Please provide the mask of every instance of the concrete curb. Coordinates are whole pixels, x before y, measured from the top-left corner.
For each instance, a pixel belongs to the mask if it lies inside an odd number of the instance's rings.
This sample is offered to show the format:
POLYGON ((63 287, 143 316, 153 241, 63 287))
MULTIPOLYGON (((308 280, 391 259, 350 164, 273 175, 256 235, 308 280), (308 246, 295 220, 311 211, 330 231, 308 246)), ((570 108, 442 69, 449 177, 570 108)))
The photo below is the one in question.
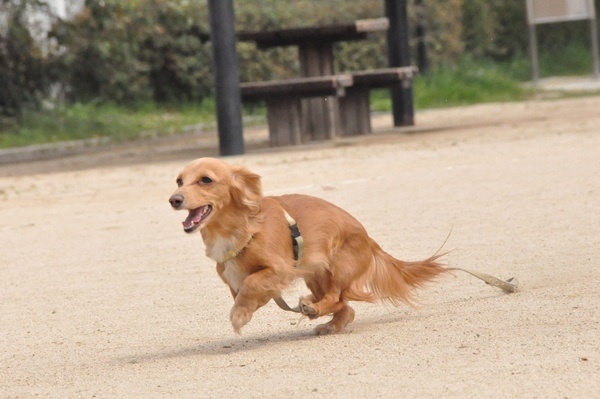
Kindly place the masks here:
POLYGON ((76 140, 45 144, 11 148, 5 149, 0 149, 0 165, 7 164, 32 161, 43 160, 54 158, 81 154, 91 148, 109 144, 112 140, 109 138, 91 138, 93 139, 76 140))

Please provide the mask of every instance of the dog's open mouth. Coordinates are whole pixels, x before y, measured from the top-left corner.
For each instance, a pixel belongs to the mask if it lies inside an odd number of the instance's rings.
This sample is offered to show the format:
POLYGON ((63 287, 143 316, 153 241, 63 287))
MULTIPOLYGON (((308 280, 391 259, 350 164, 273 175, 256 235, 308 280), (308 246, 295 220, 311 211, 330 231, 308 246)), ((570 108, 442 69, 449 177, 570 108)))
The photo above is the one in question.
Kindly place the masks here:
POLYGON ((190 233, 194 232, 209 215, 212 210, 212 205, 205 205, 198 208, 190 210, 188 216, 185 221, 182 222, 185 233, 190 233))

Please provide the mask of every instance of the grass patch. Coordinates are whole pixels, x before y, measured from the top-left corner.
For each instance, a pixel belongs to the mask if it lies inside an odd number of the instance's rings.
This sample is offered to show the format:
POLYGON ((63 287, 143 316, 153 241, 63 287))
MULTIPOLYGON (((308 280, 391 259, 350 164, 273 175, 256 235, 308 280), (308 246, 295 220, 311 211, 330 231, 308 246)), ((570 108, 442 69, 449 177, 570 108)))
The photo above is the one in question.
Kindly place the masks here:
MULTIPOLYGON (((436 68, 425 75, 419 76, 414 80, 414 100, 416 109, 436 108, 474 104, 488 102, 516 101, 525 99, 531 92, 523 88, 516 76, 522 75, 523 63, 501 64, 464 61, 454 66, 443 66, 436 68)), ((375 111, 385 112, 390 111, 389 90, 380 90, 372 92, 372 106, 375 111)))
POLYGON ((144 137, 162 136, 175 134, 183 132, 191 125, 204 124, 214 124, 215 107, 212 100, 197 104, 190 104, 171 106, 162 106, 150 103, 128 108, 107 104, 75 104, 38 112, 28 112, 22 116, 18 122, 13 122, 12 126, 8 126, 0 132, 0 148, 4 148, 34 144, 91 138, 108 137, 116 141, 121 141, 144 137))
POLYGON ((516 79, 508 75, 506 70, 493 64, 477 64, 468 62, 454 67, 441 67, 429 74, 420 78, 415 81, 415 103, 417 108, 427 108, 473 104, 487 102, 517 101, 523 99, 525 95, 524 90, 516 79))
POLYGON ((553 48, 548 51, 541 49, 539 51, 540 77, 555 76, 584 75, 589 75, 593 73, 591 49, 585 46, 581 43, 574 43, 568 46, 561 46, 558 48, 553 48))
MULTIPOLYGON (((414 100, 416 109, 439 108, 489 102, 521 101, 535 94, 533 88, 523 88, 522 83, 531 79, 531 67, 529 58, 522 56, 513 58, 510 62, 496 63, 489 61, 474 61, 468 58, 455 65, 443 65, 430 71, 425 75, 418 76, 414 81, 414 100)), ((559 76, 588 75, 592 73, 592 61, 590 49, 581 44, 573 44, 565 47, 555 48, 548 50, 544 49, 539 52, 540 77, 559 76)), ((371 98, 373 109, 382 112, 390 112, 389 90, 379 90, 373 92, 371 98)))

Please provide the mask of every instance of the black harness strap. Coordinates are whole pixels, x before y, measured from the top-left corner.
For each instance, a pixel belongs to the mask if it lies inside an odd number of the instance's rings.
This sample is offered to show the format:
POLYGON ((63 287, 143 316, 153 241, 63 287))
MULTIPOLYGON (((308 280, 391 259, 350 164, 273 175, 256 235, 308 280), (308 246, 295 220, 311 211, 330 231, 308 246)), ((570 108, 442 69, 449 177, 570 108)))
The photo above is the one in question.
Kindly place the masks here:
POLYGON ((294 259, 298 260, 302 258, 304 246, 303 238, 297 225, 296 221, 285 211, 284 212, 285 217, 288 223, 291 234, 294 254, 294 259))
POLYGON ((296 224, 289 226, 291 231, 292 240, 294 255, 294 259, 297 260, 299 259, 299 247, 298 238, 301 238, 301 234, 296 224))

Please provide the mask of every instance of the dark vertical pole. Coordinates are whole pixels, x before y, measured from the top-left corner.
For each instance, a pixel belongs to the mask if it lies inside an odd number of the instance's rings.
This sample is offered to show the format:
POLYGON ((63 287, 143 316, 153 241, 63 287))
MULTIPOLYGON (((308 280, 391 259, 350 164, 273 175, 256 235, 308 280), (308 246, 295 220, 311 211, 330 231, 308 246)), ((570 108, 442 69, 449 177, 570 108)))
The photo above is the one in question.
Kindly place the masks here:
MULTIPOLYGON (((388 52, 389 66, 394 67, 409 66, 410 62, 408 40, 408 28, 407 7, 406 0, 385 0, 386 15, 389 20, 388 41, 388 52)), ((408 81, 401 86, 392 88, 392 100, 394 123, 395 126, 403 126, 414 125, 414 116, 413 93, 412 85, 408 81)))
POLYGON ((219 138, 220 155, 234 155, 244 153, 243 129, 242 120, 238 62, 236 50, 236 38, 234 20, 234 14, 232 0, 208 0, 209 7, 213 61, 213 66, 215 78, 215 92, 219 138))

